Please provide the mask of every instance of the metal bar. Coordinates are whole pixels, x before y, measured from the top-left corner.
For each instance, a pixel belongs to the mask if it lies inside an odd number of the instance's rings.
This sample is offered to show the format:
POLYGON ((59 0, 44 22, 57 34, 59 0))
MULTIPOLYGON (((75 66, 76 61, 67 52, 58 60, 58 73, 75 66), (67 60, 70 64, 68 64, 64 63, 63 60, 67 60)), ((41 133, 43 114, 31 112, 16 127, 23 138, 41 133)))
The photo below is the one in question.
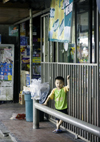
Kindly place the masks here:
MULTIPOLYGON (((68 95, 69 101, 68 99, 69 103, 68 105, 69 109, 68 107, 69 113, 70 116, 71 114, 71 107, 70 109, 71 103, 70 105, 71 99, 71 93, 70 92, 71 88, 69 91, 69 97, 68 95)), ((68 65, 67 72, 69 76, 70 74, 70 65, 68 65)), ((69 123, 68 126, 69 130, 71 130, 71 125, 69 123)), ((71 82, 69 82, 70 88, 71 86, 71 82)))
MULTIPOLYGON (((77 118, 77 66, 75 66, 75 118, 77 118)), ((75 126, 75 131, 77 134, 77 128, 75 126)))
POLYGON ((64 74, 65 66, 64 64, 63 66, 63 77, 66 78, 64 74))
POLYGON ((40 17, 45 17, 50 15, 50 13, 47 13, 43 15, 40 17))
POLYGON ((72 86, 70 90, 70 104, 71 112, 71 116, 73 116, 73 108, 72 110, 73 106, 73 100, 72 96, 74 96, 72 94, 73 88, 72 75, 72 64, 71 67, 69 68, 71 68, 70 72, 71 80, 70 78, 70 83, 71 85, 69 86, 72 86))
MULTIPOLYGON (((48 8, 44 10, 33 15, 32 18, 34 18, 45 13, 50 11, 50 8, 48 8)), ((19 21, 19 22, 14 23, 13 25, 17 25, 29 20, 31 18, 29 17, 28 17, 24 19, 19 21)))
MULTIPOLYGON (((88 69, 89 73, 88 71, 89 77, 88 75, 89 79, 89 85, 88 83, 89 90, 88 94, 89 92, 88 99, 88 123, 91 123, 92 117, 91 119, 92 115, 91 106, 92 106, 91 101, 92 97, 91 99, 92 94, 91 96, 92 92, 92 67, 89 67, 89 71, 88 69)), ((91 133, 89 136, 89 140, 91 141, 91 133)))
POLYGON ((72 77, 73 81, 73 115, 75 118, 75 106, 74 108, 75 104, 75 66, 73 66, 73 79, 72 77))
POLYGON ((29 10, 30 16, 30 83, 32 78, 33 72, 33 28, 32 15, 32 9, 29 10))
POLYGON ((53 80, 53 64, 51 64, 51 80, 52 82, 51 87, 53 88, 54 87, 53 84, 54 83, 53 80))
POLYGON ((53 75, 52 73, 53 77, 52 75, 53 85, 53 89, 55 85, 55 76, 56 78, 55 73, 56 69, 55 71, 55 65, 53 63, 52 68, 53 73, 52 71, 53 75))
MULTIPOLYGON (((94 113, 95 117, 94 118, 95 122, 94 123, 96 127, 97 125, 97 67, 95 67, 95 97, 94 104, 95 102, 94 106, 95 105, 94 109, 95 115, 94 113)), ((97 137, 95 135, 95 142, 97 141, 97 137)))
MULTIPOLYGON (((90 108, 89 113, 90 111, 90 122, 92 125, 92 114, 93 116, 92 111, 92 73, 93 67, 91 65, 90 70, 90 93, 89 98, 90 108)), ((92 135, 90 133, 90 141, 92 141, 92 135)))
MULTIPOLYGON (((87 95, 86 89, 87 87, 87 66, 85 66, 84 69, 84 76, 85 74, 84 83, 85 83, 84 86, 84 120, 86 123, 86 119, 87 115, 86 116, 87 112, 86 114, 87 108, 86 107, 87 103, 86 105, 87 95)), ((86 136, 86 132, 84 132, 84 136, 86 139, 87 134, 86 136)))
POLYGON ((94 63, 97 63, 97 57, 96 59, 97 53, 96 54, 97 51, 97 47, 96 49, 97 46, 96 38, 97 39, 96 35, 97 37, 96 32, 96 17, 97 19, 96 14, 96 1, 94 0, 94 41, 95 45, 94 50, 94 63))
POLYGON ((84 95, 84 121, 86 121, 86 116, 87 118, 86 112, 87 108, 86 107, 87 93, 86 91, 87 85, 87 66, 85 66, 85 82, 84 95))
MULTIPOLYGON (((70 92, 70 104, 71 116, 73 115, 73 108, 72 110, 73 102, 72 93, 73 89, 72 91, 73 87, 71 87, 70 92)), ((71 77, 70 82, 70 86, 73 86, 72 81, 72 64, 70 67, 70 75, 71 77)), ((72 124, 71 126, 71 132, 73 129, 72 124)))
MULTIPOLYGON (((84 66, 82 66, 82 120, 84 120, 84 66)), ((82 137, 84 137, 84 133, 82 129, 82 137)))
POLYGON ((80 119, 82 119, 82 66, 80 66, 80 119))
MULTIPOLYGON (((72 83, 73 85, 71 89, 72 89, 72 99, 73 97, 72 104, 73 102, 72 108, 73 112, 72 116, 75 117, 75 66, 73 66, 72 77, 71 75, 72 81, 72 83)), ((73 130, 75 133, 75 126, 73 126, 73 130)))
MULTIPOLYGON (((93 67, 93 71, 92 78, 93 78, 92 83, 93 92, 92 93, 92 123, 94 126, 95 113, 94 109, 95 111, 95 94, 94 96, 95 92, 95 67, 93 67)), ((92 142, 96 141, 94 140, 95 138, 93 135, 92 138, 92 142)))
POLYGON ((59 57, 58 46, 58 41, 57 44, 57 77, 58 75, 58 67, 59 57))
POLYGON ((97 23, 96 28, 96 36, 97 50, 97 125, 100 126, 100 109, 99 111, 100 107, 100 95, 99 94, 100 90, 99 87, 100 89, 99 84, 99 49, 100 51, 99 46, 99 39, 98 38, 100 37, 99 34, 99 29, 98 31, 99 27, 99 21, 100 23, 99 17, 98 8, 96 8, 96 19, 97 23))
POLYGON ((47 71, 48 67, 47 69, 47 64, 45 64, 45 82, 47 82, 48 74, 48 69, 47 71))
MULTIPOLYGON (((77 92, 77 118, 79 118, 79 100, 80 94, 79 96, 79 92, 78 90, 77 92)), ((77 77, 78 80, 77 81, 77 88, 79 91, 79 75, 77 77)), ((78 74, 80 73, 79 66, 78 67, 78 74)))
POLYGON ((94 109, 95 115, 95 123, 94 123, 97 127, 97 79, 96 81, 97 75, 97 67, 95 67, 95 102, 94 100, 95 105, 94 109))
POLYGON ((66 65, 64 65, 64 74, 65 78, 66 78, 64 83, 67 84, 67 76, 66 69, 66 65))
MULTIPOLYGON (((89 75, 90 69, 89 65, 87 68, 88 76, 87 74, 88 79, 87 90, 87 122, 89 122, 89 82, 90 76, 89 75)), ((89 139, 89 134, 87 134, 87 139, 89 139)))
MULTIPOLYGON (((100 21, 98 9, 96 6, 96 39, 97 47, 96 45, 97 53, 97 57, 96 55, 97 59, 97 125, 99 128, 100 124, 100 86, 99 88, 100 84, 99 86, 100 82, 99 71, 99 63, 100 65, 99 61, 100 63, 99 59, 100 61, 99 56, 100 51, 99 53, 100 50, 99 47, 99 43, 100 39, 99 41, 100 36, 99 31, 99 25, 100 21)), ((100 138, 99 137, 98 142, 100 142, 100 138)))
MULTIPOLYGON (((84 65, 89 66, 97 66, 97 64, 93 64, 89 63, 91 64, 87 63, 79 63, 81 64, 77 63, 69 63, 61 62, 52 62, 53 64, 57 64, 58 63, 59 65, 63 64, 68 65, 75 65, 78 66, 76 65, 82 66, 80 65, 86 66, 84 65)), ((49 64, 51 62, 45 62, 49 64)), ((43 61, 42 63, 44 63, 43 61)))
MULTIPOLYGON (((78 78, 77 83, 77 90, 78 88, 77 93, 77 117, 79 120, 79 114, 80 116, 79 112, 80 113, 79 109, 80 107, 79 105, 80 103, 79 104, 80 96, 79 92, 80 94, 79 90, 80 88, 79 87, 79 83, 80 75, 79 77, 80 71, 79 65, 78 67, 78 73, 77 80, 78 78)), ((77 134, 79 135, 80 134, 79 131, 81 129, 77 128, 77 134)))
POLYGON ((77 4, 75 4, 75 63, 77 63, 77 4))
POLYGON ((44 63, 43 70, 43 82, 45 82, 45 65, 44 63))
MULTIPOLYGON (((44 112, 48 114, 58 118, 64 121, 65 122, 69 123, 77 127, 89 132, 90 133, 95 135, 96 136, 100 137, 100 127, 98 127, 83 121, 73 117, 65 114, 53 109, 43 105, 36 102, 33 103, 33 109, 35 106, 35 108, 44 112)), ((33 116, 33 120, 38 118, 34 117, 33 116)))
MULTIPOLYGON (((70 116, 70 111, 69 106, 70 96, 69 98, 70 94, 70 91, 68 94, 68 113, 70 116)), ((69 75, 69 65, 67 65, 67 75, 69 75)), ((67 122, 67 127, 69 130, 69 124, 67 122)))
POLYGON ((46 43, 46 39, 45 34, 46 34, 45 29, 45 25, 46 25, 45 21, 45 17, 43 17, 43 31, 44 43, 44 47, 43 45, 44 51, 43 50, 44 54, 44 60, 42 61, 46 62, 46 45, 45 47, 46 43))
MULTIPOLYGON (((80 66, 80 120, 82 120, 82 66, 80 66)), ((82 130, 80 128, 80 134, 82 137, 82 130)))
POLYGON ((77 117, 77 98, 76 100, 77 96, 77 66, 75 66, 75 117, 77 117))
POLYGON ((60 69, 60 73, 62 77, 63 75, 63 65, 61 65, 60 69))
POLYGON ((88 41, 89 55, 89 62, 92 63, 92 2, 93 1, 89 0, 89 10, 88 23, 89 27, 88 32, 88 41))
MULTIPOLYGON (((67 71, 67 65, 65 65, 65 75, 67 79, 67 74, 68 76, 67 71)), ((68 94, 67 96, 67 106, 68 104, 68 94)), ((68 130, 68 124, 67 122, 66 127, 68 130)), ((66 78, 65 84, 67 84, 67 80, 66 78)))
MULTIPOLYGON (((42 28, 43 30, 42 25, 43 27, 42 22, 42 17, 40 17, 40 43, 41 55, 41 63, 43 60, 43 53, 42 40, 42 35, 43 32, 42 28)), ((41 80, 43 83, 43 65, 45 64, 41 64, 41 80)))
POLYGON ((43 30, 42 25, 42 17, 40 17, 40 42, 41 54, 41 63, 43 60, 43 56, 42 58, 43 54, 42 56, 43 51, 42 42, 42 31, 43 33, 42 28, 43 30))
MULTIPOLYGON (((39 111, 35 107, 33 107, 33 129, 38 129, 39 128, 39 111)), ((35 99, 33 99, 33 104, 35 104, 36 101, 35 99)), ((33 106, 35 106, 33 105, 33 106)))
POLYGON ((95 115, 95 110, 94 112, 95 108, 95 86, 96 88, 95 83, 95 67, 93 67, 93 87, 92 85, 93 89, 93 90, 92 94, 93 92, 92 99, 92 113, 93 111, 92 116, 92 124, 94 125, 95 124, 94 121, 95 117, 94 119, 95 115))

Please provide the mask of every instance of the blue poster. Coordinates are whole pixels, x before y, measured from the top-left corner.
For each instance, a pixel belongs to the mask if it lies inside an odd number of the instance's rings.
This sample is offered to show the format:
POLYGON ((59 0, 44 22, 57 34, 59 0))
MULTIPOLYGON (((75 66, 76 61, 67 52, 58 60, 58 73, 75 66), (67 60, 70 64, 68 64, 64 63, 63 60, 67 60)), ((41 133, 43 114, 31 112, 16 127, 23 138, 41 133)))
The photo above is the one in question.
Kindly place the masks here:
POLYGON ((27 44, 27 38, 24 36, 20 36, 20 45, 22 46, 26 46, 27 44))

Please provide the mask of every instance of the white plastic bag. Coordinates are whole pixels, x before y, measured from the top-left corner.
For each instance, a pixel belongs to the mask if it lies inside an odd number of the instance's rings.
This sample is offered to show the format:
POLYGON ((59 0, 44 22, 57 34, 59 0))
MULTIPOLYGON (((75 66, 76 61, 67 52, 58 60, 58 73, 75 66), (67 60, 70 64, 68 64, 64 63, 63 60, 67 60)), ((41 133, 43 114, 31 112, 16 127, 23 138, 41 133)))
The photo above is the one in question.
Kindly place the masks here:
POLYGON ((41 84, 41 79, 32 79, 31 82, 30 86, 31 98, 35 98, 36 100, 40 100, 40 101, 42 104, 45 100, 49 92, 50 88, 50 86, 48 82, 42 83, 41 84))

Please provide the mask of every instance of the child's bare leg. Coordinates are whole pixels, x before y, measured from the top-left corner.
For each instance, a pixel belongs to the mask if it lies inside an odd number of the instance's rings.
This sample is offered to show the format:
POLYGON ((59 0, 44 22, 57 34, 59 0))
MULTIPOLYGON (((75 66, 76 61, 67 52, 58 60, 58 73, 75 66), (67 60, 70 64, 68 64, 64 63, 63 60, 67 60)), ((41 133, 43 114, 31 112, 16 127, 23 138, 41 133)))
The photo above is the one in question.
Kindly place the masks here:
POLYGON ((56 128, 58 126, 59 122, 59 120, 56 120, 56 128))
POLYGON ((60 129, 60 125, 61 125, 63 121, 61 120, 59 121, 57 121, 56 126, 57 126, 57 130, 60 129))

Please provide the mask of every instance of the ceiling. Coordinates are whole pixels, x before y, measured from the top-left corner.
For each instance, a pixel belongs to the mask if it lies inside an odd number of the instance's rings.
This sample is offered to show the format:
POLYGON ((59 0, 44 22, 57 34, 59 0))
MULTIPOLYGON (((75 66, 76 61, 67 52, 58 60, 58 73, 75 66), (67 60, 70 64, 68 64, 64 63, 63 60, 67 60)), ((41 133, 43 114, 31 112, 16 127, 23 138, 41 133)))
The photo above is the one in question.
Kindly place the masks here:
POLYGON ((40 11, 45 10, 45 9, 50 7, 50 0, 0 0, 0 24, 13 24, 20 21, 21 20, 25 19, 25 18, 29 17, 29 9, 32 8, 33 12, 33 14, 35 14, 40 11))

